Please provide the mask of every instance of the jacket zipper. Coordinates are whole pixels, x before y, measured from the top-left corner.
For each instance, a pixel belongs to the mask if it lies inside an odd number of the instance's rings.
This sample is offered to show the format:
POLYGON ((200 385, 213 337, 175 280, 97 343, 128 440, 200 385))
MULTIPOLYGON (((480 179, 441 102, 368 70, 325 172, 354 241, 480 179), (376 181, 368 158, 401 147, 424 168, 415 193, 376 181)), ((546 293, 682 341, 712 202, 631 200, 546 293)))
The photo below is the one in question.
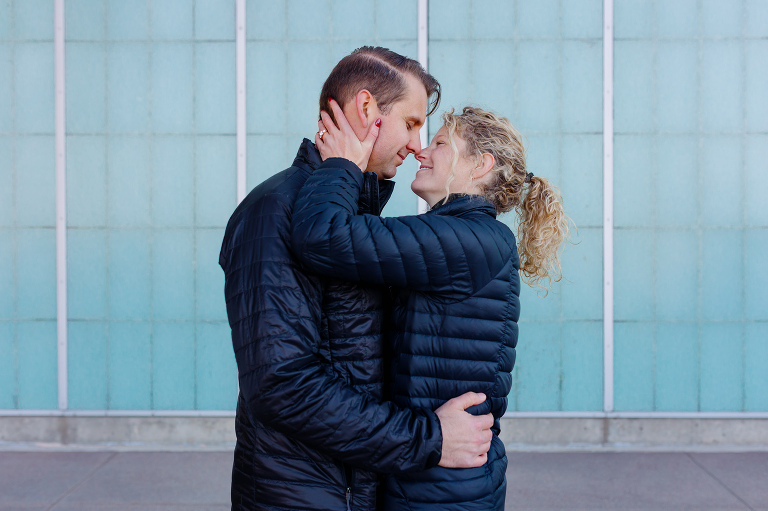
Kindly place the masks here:
POLYGON ((342 463, 342 469, 343 481, 345 488, 346 501, 347 507, 347 511, 351 511, 351 493, 352 475, 351 471, 346 464, 342 463))

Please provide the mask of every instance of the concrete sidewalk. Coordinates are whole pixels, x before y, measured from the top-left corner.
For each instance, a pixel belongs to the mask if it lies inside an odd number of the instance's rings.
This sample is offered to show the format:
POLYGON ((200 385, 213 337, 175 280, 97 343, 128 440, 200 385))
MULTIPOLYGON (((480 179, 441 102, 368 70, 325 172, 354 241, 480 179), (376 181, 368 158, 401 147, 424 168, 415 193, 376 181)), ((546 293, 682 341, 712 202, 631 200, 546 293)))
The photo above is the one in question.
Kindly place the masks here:
MULTIPOLYGON (((768 452, 722 453, 548 452, 509 452, 507 510, 604 510, 611 509, 674 510, 768 510, 768 452)), ((166 511, 187 510, 229 510, 229 481, 232 457, 231 452, 84 452, 41 451, 31 452, 0 451, 0 511, 53 510, 57 511, 128 510, 166 511)))

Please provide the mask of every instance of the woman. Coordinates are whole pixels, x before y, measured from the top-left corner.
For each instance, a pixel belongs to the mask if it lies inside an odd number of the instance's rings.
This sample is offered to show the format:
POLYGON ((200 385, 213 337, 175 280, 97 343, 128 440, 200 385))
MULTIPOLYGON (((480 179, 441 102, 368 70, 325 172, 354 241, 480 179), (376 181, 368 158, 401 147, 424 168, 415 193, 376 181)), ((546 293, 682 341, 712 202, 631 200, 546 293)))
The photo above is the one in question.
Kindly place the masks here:
MULTIPOLYGON (((568 233, 568 219, 564 213, 559 193, 547 180, 526 172, 524 148, 518 132, 503 117, 469 106, 459 115, 450 112, 443 115, 444 124, 429 145, 416 156, 421 165, 410 188, 430 205, 430 211, 423 215, 389 218, 355 214, 363 176, 358 167, 347 160, 334 160, 316 170, 305 184, 293 211, 292 238, 294 255, 312 271, 345 279, 392 286, 394 299, 388 344, 392 354, 390 399, 401 407, 438 407, 447 400, 468 391, 485 393, 487 402, 467 410, 476 414, 492 413, 495 419, 491 446, 483 465, 472 469, 450 469, 439 466, 423 472, 389 476, 384 486, 384 509, 437 510, 504 509, 506 459, 504 446, 499 437, 499 420, 506 410, 518 332, 520 272, 531 285, 560 279, 558 250, 568 233), (515 208, 519 216, 519 257, 513 232, 495 216, 515 208)), ((357 139, 336 105, 332 105, 341 129, 323 112, 324 133, 315 139, 323 159, 348 156, 357 139)))

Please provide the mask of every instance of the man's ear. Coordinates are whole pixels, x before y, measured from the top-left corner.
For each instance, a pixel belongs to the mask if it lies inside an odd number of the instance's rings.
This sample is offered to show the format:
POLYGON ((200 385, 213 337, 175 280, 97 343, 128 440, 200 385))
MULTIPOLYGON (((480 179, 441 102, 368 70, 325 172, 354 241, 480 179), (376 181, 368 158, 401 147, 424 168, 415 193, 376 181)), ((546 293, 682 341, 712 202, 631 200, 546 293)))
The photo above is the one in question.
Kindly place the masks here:
POLYGON ((366 89, 362 89, 356 94, 355 99, 356 114, 359 121, 364 129, 368 129, 370 121, 371 123, 374 116, 378 114, 377 102, 370 92, 366 89))
POLYGON ((494 168, 495 164, 495 159, 493 155, 489 153, 483 153, 478 160, 478 163, 471 173, 472 179, 477 180, 481 180, 494 168))

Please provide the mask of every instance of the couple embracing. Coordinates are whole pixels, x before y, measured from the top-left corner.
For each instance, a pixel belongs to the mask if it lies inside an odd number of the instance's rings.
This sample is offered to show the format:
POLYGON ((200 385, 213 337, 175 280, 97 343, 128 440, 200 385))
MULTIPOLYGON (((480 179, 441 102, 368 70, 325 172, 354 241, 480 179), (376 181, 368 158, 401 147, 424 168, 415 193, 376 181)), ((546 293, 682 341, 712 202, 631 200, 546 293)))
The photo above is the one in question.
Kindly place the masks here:
POLYGON ((303 140, 293 164, 256 187, 239 205, 228 223, 219 259, 225 274, 225 294, 239 376, 232 492, 232 510, 499 510, 504 508, 506 459, 499 421, 506 409, 518 334, 520 275, 534 286, 559 276, 558 250, 569 230, 558 192, 547 180, 527 172, 520 133, 505 119, 474 107, 443 115, 443 125, 426 149, 420 146, 419 129, 440 102, 440 85, 418 63, 384 48, 362 47, 338 62, 321 91, 319 129, 313 141, 303 140), (411 187, 431 208, 422 215, 386 218, 379 216, 394 186, 390 180, 410 153, 421 163, 411 187), (520 217, 519 239, 495 216, 515 209, 520 217))

